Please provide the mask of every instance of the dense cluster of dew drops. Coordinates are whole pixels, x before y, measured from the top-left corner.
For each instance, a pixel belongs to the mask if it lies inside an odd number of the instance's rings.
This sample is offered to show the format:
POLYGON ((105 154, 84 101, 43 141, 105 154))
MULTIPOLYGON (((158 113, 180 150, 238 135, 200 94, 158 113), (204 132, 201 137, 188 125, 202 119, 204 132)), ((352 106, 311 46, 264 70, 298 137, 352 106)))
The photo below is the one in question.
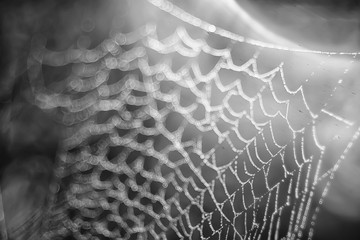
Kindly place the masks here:
POLYGON ((330 62, 336 54, 295 50, 261 44, 214 26, 188 13, 170 2, 150 0, 144 3, 158 12, 156 16, 133 28, 121 27, 112 30, 107 38, 92 50, 79 46, 60 52, 54 52, 46 48, 44 39, 34 39, 29 60, 29 75, 38 104, 42 109, 52 112, 69 130, 63 144, 56 171, 60 187, 53 199, 53 206, 49 211, 49 220, 45 224, 44 239, 286 239, 312 238, 318 212, 330 186, 331 181, 340 164, 348 155, 359 134, 355 111, 341 112, 339 97, 343 94, 343 85, 351 85, 353 81, 350 72, 357 59, 357 53, 343 55, 345 64, 338 68, 325 64, 323 58, 330 62), (69 73, 65 78, 49 85, 43 75, 46 67, 69 73), (338 127, 324 134, 325 124, 338 127), (326 86, 319 80, 317 76, 326 76, 326 86))

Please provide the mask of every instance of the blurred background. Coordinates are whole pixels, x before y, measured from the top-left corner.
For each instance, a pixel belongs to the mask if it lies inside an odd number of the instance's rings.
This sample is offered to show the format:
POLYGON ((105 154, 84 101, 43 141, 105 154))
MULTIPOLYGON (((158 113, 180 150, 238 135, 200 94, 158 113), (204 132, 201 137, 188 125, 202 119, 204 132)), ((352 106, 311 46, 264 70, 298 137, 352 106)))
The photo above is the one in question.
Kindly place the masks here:
MULTIPOLYGON (((299 238, 307 238, 314 220, 314 239, 359 239, 360 207, 359 155, 357 137, 359 114, 358 107, 360 85, 356 79, 360 72, 360 64, 357 54, 320 54, 306 51, 312 49, 330 52, 360 52, 359 5, 354 1, 233 1, 229 0, 173 1, 180 9, 216 26, 207 30, 194 27, 168 14, 173 8, 165 7, 165 13, 146 1, 23 1, 1 1, 1 50, 0 113, 1 193, 2 211, 0 215, 2 239, 38 239, 45 233, 48 239, 111 239, 110 235, 96 229, 100 224, 127 239, 151 238, 155 235, 174 240, 180 234, 173 229, 190 228, 186 238, 199 239, 209 237, 225 239, 226 230, 214 234, 217 224, 229 226, 213 205, 213 201, 218 203, 224 216, 233 220, 233 230, 246 239, 262 238, 276 238, 271 229, 275 221, 280 221, 279 234, 284 238, 289 228, 287 221, 292 209, 284 207, 283 213, 273 210, 259 214, 270 205, 262 199, 245 211, 254 211, 254 221, 244 219, 239 225, 234 214, 242 211, 241 201, 251 201, 255 196, 280 205, 289 194, 297 217, 308 221, 299 238), (180 56, 178 49, 161 52, 161 48, 146 38, 164 41, 182 25, 192 38, 202 40, 215 49, 229 49, 234 64, 239 66, 256 57, 256 71, 253 64, 249 67, 250 73, 231 71, 225 67, 215 73, 213 80, 205 81, 222 57, 202 49, 195 58, 180 56), (128 102, 124 108, 101 107, 87 119, 84 115, 71 118, 76 108, 85 109, 87 100, 95 105, 103 100, 122 99, 121 93, 108 98, 96 95, 100 86, 116 84, 127 87, 131 96, 143 97, 140 92, 134 93, 130 89, 145 85, 148 77, 156 93, 170 96, 166 101, 162 116, 146 112, 146 105, 157 104, 156 112, 161 112, 159 97, 147 88, 142 92, 153 100, 136 108, 128 102), (120 139, 131 139, 146 148, 146 140, 152 142, 153 148, 177 166, 166 170, 158 155, 149 155, 146 149, 134 151, 119 139, 118 145, 102 148, 108 138, 100 134, 78 134, 79 139, 71 138, 87 126, 109 123, 118 116, 126 122, 126 114, 130 115, 128 122, 142 121, 144 126, 155 133, 146 136, 120 125, 116 131, 120 139), (36 81, 31 80, 37 44, 48 50, 39 61, 43 83, 54 96, 67 95, 70 102, 66 105, 50 98, 45 104, 39 100, 36 81), (139 67, 142 59, 152 66, 170 61, 170 70, 180 77, 182 69, 192 71, 192 64, 198 64, 200 75, 193 75, 194 87, 183 78, 176 83, 164 70, 155 76, 147 75, 145 68, 139 67), (103 49, 104 43, 118 33, 130 33, 149 23, 155 23, 157 36, 151 36, 151 25, 140 35, 141 39, 131 44, 131 34, 124 41, 118 36, 119 53, 103 49), (137 47, 142 46, 146 54, 134 54, 135 70, 113 67, 105 60, 110 55, 124 59, 132 54, 121 54, 137 47), (101 182, 113 187, 119 196, 126 192, 128 202, 100 194, 109 194, 96 181, 82 180, 81 176, 98 176, 101 182), (120 174, 99 164, 90 167, 85 164, 93 155, 130 171, 120 174), (191 199, 186 192, 190 189, 189 179, 196 179, 199 175, 213 188, 197 185, 203 190, 191 199), (281 65, 286 83, 280 74, 273 76, 273 86, 253 72, 265 73, 281 65), (223 91, 216 83, 216 76, 224 86, 239 81, 244 95, 223 91), (309 180, 312 190, 299 190, 299 197, 287 192, 296 181, 301 185, 309 180), (196 97, 193 90, 209 83, 212 87, 211 96, 196 97), (233 41, 216 33, 219 28, 246 38, 233 41), (63 226, 57 218, 50 228, 47 222, 57 214, 53 206, 64 210, 60 219, 65 219, 63 226), (267 184, 279 184, 275 194, 264 191, 263 173, 267 184), (161 223, 137 204, 151 207, 163 219, 161 223), (265 115, 257 100, 259 93, 268 113, 282 113, 272 117, 265 115), (170 215, 170 209, 183 210, 186 220, 170 215), (160 201, 145 199, 149 194, 169 201, 169 209, 160 201), (154 179, 153 174, 164 176, 170 185, 159 184, 154 179), (237 179, 229 169, 240 169, 243 164, 261 169, 237 170, 237 179), (184 152, 190 155, 191 163, 200 170, 195 172, 183 158, 184 152), (147 235, 139 230, 141 225, 150 226, 154 233, 147 235), (134 75, 141 79, 134 85, 124 78, 134 75), (102 83, 96 76, 107 71, 111 72, 102 83), (309 203, 309 214, 302 212, 302 201, 309 203), (89 54, 87 59, 71 57, 78 52, 89 54), (105 206, 102 198, 110 205, 117 205, 116 213, 105 206), (278 158, 268 154, 279 150, 280 146, 290 146, 279 151, 278 158), (310 219, 317 210, 320 201, 321 207, 316 219, 310 219), (288 101, 287 105, 274 100, 274 92, 280 100, 288 101), (180 136, 182 147, 175 146, 175 139, 180 136), (327 181, 332 184, 322 200, 327 181), (239 179, 246 181, 252 178, 251 184, 240 184, 239 179), (202 196, 202 203, 193 204, 198 196, 202 196), (229 131, 229 141, 220 140, 229 131), (273 48, 261 45, 261 41, 272 44, 273 48), (119 178, 119 188, 114 187, 115 178, 119 178), (164 127, 170 135, 159 134, 164 127), (133 163, 139 161, 144 165, 143 169, 133 163), (118 214, 118 222, 108 220, 118 214), (240 115, 242 111, 248 113, 249 119, 240 115), (77 205, 75 199, 80 199, 84 205, 77 205), (95 61, 91 60, 90 53, 95 53, 95 61), (233 112, 225 113, 224 105, 233 112), (181 136, 175 132, 183 127, 181 136), (94 214, 87 213, 87 209, 94 210, 94 214), (84 81, 73 81, 74 76, 84 81), (196 110, 187 108, 195 104, 196 110), (106 157, 99 153, 106 150, 106 157), (221 114, 229 116, 225 121, 221 114), (318 183, 316 177, 324 177, 318 183), (206 224, 214 224, 206 230, 206 224), (139 190, 144 185, 144 194, 139 190), (188 119, 201 119, 192 122, 188 119)), ((200 49, 190 46, 194 52, 200 49)))

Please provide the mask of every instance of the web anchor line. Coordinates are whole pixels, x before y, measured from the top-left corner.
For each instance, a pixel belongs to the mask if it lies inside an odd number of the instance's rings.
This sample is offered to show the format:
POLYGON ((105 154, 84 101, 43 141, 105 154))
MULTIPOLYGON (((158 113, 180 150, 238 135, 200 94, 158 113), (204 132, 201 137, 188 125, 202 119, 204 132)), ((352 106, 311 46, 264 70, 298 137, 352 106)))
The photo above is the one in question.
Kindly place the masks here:
POLYGON ((207 32, 216 34, 225 38, 230 39, 237 42, 246 43, 254 46, 279 50, 286 51, 304 53, 316 54, 327 55, 349 55, 356 56, 360 54, 360 52, 341 52, 327 51, 313 50, 301 48, 291 48, 283 46, 265 42, 245 37, 218 27, 190 14, 174 4, 167 0, 146 0, 151 4, 181 20, 189 24, 202 29, 207 32))

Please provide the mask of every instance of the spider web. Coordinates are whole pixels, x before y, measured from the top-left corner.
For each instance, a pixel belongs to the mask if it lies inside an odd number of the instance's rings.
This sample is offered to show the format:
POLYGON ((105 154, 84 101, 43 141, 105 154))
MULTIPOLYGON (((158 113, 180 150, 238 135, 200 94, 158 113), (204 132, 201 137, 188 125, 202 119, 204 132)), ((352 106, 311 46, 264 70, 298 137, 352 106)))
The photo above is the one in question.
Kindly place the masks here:
MULTIPOLYGON (((205 22, 167 1, 148 0, 153 9, 161 9, 161 14, 147 23, 130 31, 125 28, 113 29, 108 38, 93 49, 71 48, 62 52, 55 52, 45 48, 46 42, 43 38, 34 39, 29 60, 29 75, 38 105, 58 118, 68 129, 56 171, 60 186, 48 214, 50 221, 45 224, 44 239, 72 237, 76 239, 287 239, 312 238, 318 213, 341 161, 346 159, 359 135, 356 109, 344 110, 341 96, 348 96, 344 86, 353 86, 352 71, 356 63, 357 53, 336 53, 289 49, 245 38, 205 22), (48 85, 44 77, 46 68, 57 69, 68 76, 48 85), (343 65, 331 64, 340 55, 343 65)), ((352 94, 347 103, 356 102, 356 96, 352 94)))

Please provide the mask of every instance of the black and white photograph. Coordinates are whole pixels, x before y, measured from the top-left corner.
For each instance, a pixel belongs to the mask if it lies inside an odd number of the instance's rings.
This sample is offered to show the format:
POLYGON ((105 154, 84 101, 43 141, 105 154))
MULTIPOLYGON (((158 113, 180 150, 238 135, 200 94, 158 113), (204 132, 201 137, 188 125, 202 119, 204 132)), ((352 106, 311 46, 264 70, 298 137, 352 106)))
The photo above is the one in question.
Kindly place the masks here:
POLYGON ((360 239, 360 1, 356 0, 0 0, 0 240, 356 240, 360 239))

